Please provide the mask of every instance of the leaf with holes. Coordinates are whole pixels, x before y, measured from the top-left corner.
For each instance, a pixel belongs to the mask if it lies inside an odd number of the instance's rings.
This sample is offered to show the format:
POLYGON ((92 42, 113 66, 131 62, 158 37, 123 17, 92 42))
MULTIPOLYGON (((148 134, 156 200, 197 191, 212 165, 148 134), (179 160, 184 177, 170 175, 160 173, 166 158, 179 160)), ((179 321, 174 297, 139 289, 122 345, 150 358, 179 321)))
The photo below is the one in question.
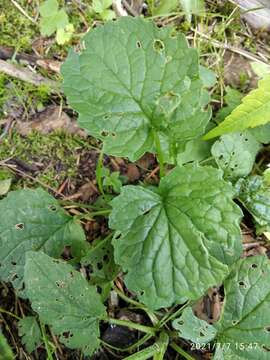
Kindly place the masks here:
POLYGON ((84 39, 85 48, 80 55, 72 51, 62 67, 62 73, 64 78, 63 87, 69 103, 79 114, 79 124, 91 134, 104 142, 104 152, 108 154, 127 157, 131 160, 137 160, 146 152, 155 152, 155 145, 157 136, 172 144, 176 142, 182 144, 203 134, 210 117, 210 111, 206 109, 209 98, 200 75, 200 70, 197 51, 188 47, 187 42, 183 35, 175 32, 173 28, 168 27, 158 28, 153 23, 140 18, 123 17, 114 22, 108 22, 103 26, 99 26, 87 33, 84 39))
POLYGON ((234 193, 232 187, 222 179, 222 171, 209 167, 184 166, 175 168, 168 176, 162 178, 159 188, 152 190, 139 186, 125 186, 120 195, 111 202, 113 208, 109 223, 111 228, 117 230, 113 243, 115 250, 115 260, 127 273, 125 280, 128 287, 139 294, 140 299, 151 308, 158 308, 168 306, 174 303, 180 303, 187 298, 195 299, 201 296, 210 286, 220 283, 228 272, 226 264, 231 264, 240 256, 241 248, 239 222, 241 211, 232 199, 234 193))
POLYGON ((90 279, 91 283, 95 284, 99 284, 104 283, 111 281, 116 277, 119 272, 119 266, 115 264, 113 254, 113 247, 111 243, 111 236, 102 240, 98 240, 94 242, 94 244, 90 247, 85 255, 82 259, 81 262, 83 266, 90 265, 90 279))
POLYGON ((235 265, 231 273, 225 282, 225 303, 221 319, 215 325, 218 333, 216 340, 223 351, 223 360, 232 359, 254 360, 255 359, 268 360, 270 349, 270 315, 269 311, 270 301, 270 264, 269 259, 265 256, 256 256, 239 260, 235 265), (229 348, 225 344, 230 344, 229 348))
POLYGON ((258 126, 263 125, 270 122, 270 75, 267 75, 266 77, 258 82, 258 88, 252 91, 246 96, 242 100, 242 104, 235 108, 230 115, 226 117, 224 121, 204 136, 204 139, 208 139, 222 135, 226 133, 241 131, 245 130, 249 128, 254 128, 258 126))
POLYGON ((205 321, 198 318, 194 315, 191 307, 186 307, 183 311, 182 315, 178 318, 174 320, 172 324, 173 328, 177 330, 180 337, 188 340, 196 344, 201 344, 201 343, 205 344, 211 341, 215 338, 217 332, 214 326, 209 324, 205 321))
POLYGON ((42 335, 40 329, 40 328, 35 317, 33 316, 27 316, 20 320, 18 323, 19 336, 22 337, 22 343, 25 347, 28 352, 30 353, 36 349, 42 342, 42 335))
POLYGON ((0 201, 0 278, 7 282, 12 282, 13 286, 19 290, 22 288, 22 279, 25 261, 25 253, 30 250, 37 251, 41 250, 53 257, 59 257, 66 246, 71 246, 72 253, 76 258, 80 259, 86 249, 86 245, 85 236, 80 224, 75 222, 73 218, 60 208, 57 200, 41 189, 31 190, 27 189, 10 192, 6 198, 0 201))
POLYGON ((53 333, 60 336, 60 341, 64 343, 67 347, 81 349, 85 355, 90 355, 99 347, 99 320, 106 317, 105 309, 95 287, 88 284, 87 280, 82 276, 80 272, 74 270, 72 266, 62 261, 53 259, 41 252, 28 252, 26 258, 25 272, 24 279, 26 286, 26 293, 31 302, 33 308, 39 315, 42 322, 51 326, 53 333))
POLYGON ((246 176, 251 172, 257 154, 261 147, 260 143, 248 132, 243 132, 241 133, 236 133, 224 135, 219 138, 213 145, 211 149, 211 152, 216 162, 220 168, 224 171, 224 175, 226 178, 235 179, 246 176))
POLYGON ((265 182, 263 177, 259 176, 252 176, 244 180, 245 179, 241 179, 237 185, 240 189, 238 198, 246 209, 248 210, 253 217, 256 223, 258 232, 270 231, 270 186, 265 182))

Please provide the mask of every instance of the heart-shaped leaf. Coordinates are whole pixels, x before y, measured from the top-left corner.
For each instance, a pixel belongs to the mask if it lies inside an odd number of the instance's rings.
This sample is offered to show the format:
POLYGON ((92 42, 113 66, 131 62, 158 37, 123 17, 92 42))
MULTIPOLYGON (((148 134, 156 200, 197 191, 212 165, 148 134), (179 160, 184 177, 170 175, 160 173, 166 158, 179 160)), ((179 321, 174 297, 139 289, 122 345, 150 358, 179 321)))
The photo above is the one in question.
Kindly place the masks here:
POLYGON ((20 320, 18 324, 19 334, 22 338, 21 340, 22 342, 25 346, 26 350, 30 353, 33 351, 41 344, 42 340, 42 335, 40 329, 40 328, 35 317, 33 316, 27 316, 20 320))
POLYGON ((231 264, 240 256, 241 248, 239 222, 241 211, 232 201, 233 193, 232 187, 223 180, 221 171, 208 167, 185 166, 176 168, 167 176, 162 179, 159 188, 154 191, 140 186, 125 186, 120 195, 112 201, 113 210, 110 216, 110 227, 117 230, 114 240, 115 256, 116 262, 122 266, 124 270, 128 272, 125 279, 127 286, 138 293, 142 301, 152 308, 158 308, 181 302, 187 298, 195 299, 201 296, 210 286, 220 283, 227 273, 227 264, 231 264))
POLYGON ((0 201, 0 272, 1 279, 7 282, 12 282, 13 286, 21 291, 25 259, 25 253, 30 250, 37 251, 41 250, 51 256, 56 257, 60 256, 65 246, 71 246, 73 254, 80 259, 86 249, 86 245, 85 236, 80 224, 75 222, 71 216, 61 209, 56 199, 41 189, 31 190, 27 189, 10 192, 6 198, 0 201))
POLYGON ((211 149, 212 154, 219 167, 224 171, 224 177, 226 178, 235 179, 246 176, 251 172, 257 154, 261 147, 261 145, 250 132, 246 131, 245 132, 228 134, 221 136, 213 145, 211 149))
MULTIPOLYGON (((225 306, 220 320, 215 326, 218 332, 217 339, 217 343, 222 350, 223 360, 232 359, 254 360, 255 359, 268 360, 270 351, 270 315, 269 311, 270 301, 270 262, 266 256, 256 256, 239 260, 233 269, 230 275, 225 282, 225 306)), ((219 356, 214 359, 220 359, 219 356)))
POLYGON ((180 317, 174 320, 172 324, 174 328, 178 331, 179 337, 184 338, 191 341, 196 344, 205 344, 211 341, 215 338, 217 332, 214 326, 210 325, 205 321, 198 318, 194 315, 191 307, 186 307, 180 317))
POLYGON ((39 314, 41 321, 51 326, 54 333, 60 336, 60 341, 70 348, 81 348, 86 355, 92 354, 99 345, 99 320, 106 315, 105 309, 97 292, 95 287, 88 284, 87 280, 82 276, 80 272, 74 270, 72 266, 58 260, 53 259, 41 252, 28 252, 26 262, 24 279, 26 286, 26 293, 31 302, 32 308, 39 314))
MULTIPOLYGON (((200 71, 197 51, 188 47, 187 41, 182 34, 176 32, 170 27, 158 28, 151 22, 138 18, 123 17, 115 22, 108 22, 103 26, 99 26, 87 33, 84 39, 84 49, 80 55, 71 51, 62 68, 62 72, 64 79, 63 87, 69 103, 79 114, 79 124, 92 135, 104 141, 104 153, 120 156, 126 156, 132 161, 136 160, 146 152, 155 152, 155 133, 168 142, 177 142, 182 143, 202 135, 210 116, 210 111, 204 109, 209 100, 207 92, 203 88, 203 82, 200 77, 200 71)), ((165 158, 170 158, 169 154, 165 154, 165 158)))

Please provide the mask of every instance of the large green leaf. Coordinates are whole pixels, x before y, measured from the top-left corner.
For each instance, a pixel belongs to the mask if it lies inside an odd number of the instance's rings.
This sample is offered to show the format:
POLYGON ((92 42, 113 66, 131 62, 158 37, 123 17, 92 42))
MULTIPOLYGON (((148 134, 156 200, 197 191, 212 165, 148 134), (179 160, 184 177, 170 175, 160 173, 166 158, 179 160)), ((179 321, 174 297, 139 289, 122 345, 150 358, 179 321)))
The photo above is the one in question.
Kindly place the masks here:
POLYGON ((31 190, 27 189, 10 192, 6 198, 0 201, 0 275, 1 279, 8 282, 12 282, 13 286, 19 290, 22 285, 22 279, 25 261, 25 253, 30 250, 38 251, 41 250, 51 256, 56 257, 60 256, 65 246, 71 246, 73 254, 80 258, 82 255, 86 245, 84 232, 79 223, 74 222, 73 218, 66 213, 59 205, 56 199, 41 189, 31 190))
POLYGON ((217 339, 217 343, 223 351, 223 360, 231 359, 256 360, 269 360, 270 342, 270 314, 269 310, 270 302, 270 264, 268 258, 264 256, 256 256, 239 260, 230 275, 225 282, 225 303, 221 319, 215 326, 218 332, 217 339))
POLYGON ((257 230, 270 231, 270 186, 265 182, 263 177, 259 176, 253 176, 241 181, 237 184, 240 188, 239 195, 239 199, 247 210, 251 213, 257 225, 257 230))
POLYGON ((241 250, 239 222, 241 211, 232 201, 233 193, 232 187, 222 179, 222 171, 209 167, 199 167, 186 166, 176 168, 167 176, 161 180, 159 188, 155 191, 139 186, 125 186, 120 195, 112 201, 113 210, 110 216, 110 227, 117 230, 114 240, 116 262, 122 266, 124 270, 128 272, 125 279, 127 286, 138 293, 142 301, 152 308, 158 308, 180 302, 187 298, 194 299, 199 297, 212 285, 220 283, 228 271, 226 264, 230 264, 239 257, 241 250))
POLYGON ((25 273, 24 278, 26 286, 26 293, 31 302, 32 308, 39 314, 41 321, 51 326, 54 333, 60 336, 60 341, 70 348, 81 348, 86 355, 92 354, 99 345, 99 319, 104 318, 106 314, 105 309, 97 292, 95 287, 90 285, 80 272, 74 270, 72 266, 58 260, 53 259, 41 252, 28 252, 26 258, 25 273))
MULTIPOLYGON (((104 141, 104 152, 115 156, 126 156, 133 161, 142 156, 146 151, 155 152, 155 133, 161 138, 166 138, 168 143, 174 141, 182 143, 202 135, 209 120, 210 110, 204 110, 209 98, 203 87, 203 82, 200 78, 200 69, 198 63, 198 55, 196 49, 190 49, 184 36, 169 27, 158 28, 153 23, 140 18, 123 17, 115 22, 108 22, 103 26, 99 26, 87 33, 84 39, 84 49, 80 55, 71 51, 66 61, 62 67, 62 72, 64 79, 63 87, 69 103, 79 114, 79 124, 91 134, 104 141)), ((165 153, 166 158, 170 157, 165 153)))
POLYGON ((25 317, 19 321, 18 326, 19 334, 22 338, 22 342, 25 346, 26 350, 30 353, 36 349, 42 342, 42 335, 40 329, 40 328, 35 317, 33 316, 27 316, 25 317))
POLYGON ((253 128, 270 122, 270 75, 267 75, 264 79, 260 80, 258 84, 258 88, 252 91, 246 96, 242 100, 242 104, 237 107, 232 112, 223 122, 204 136, 204 139, 209 139, 227 133, 233 132, 242 131, 249 128, 253 128))
POLYGON ((246 132, 228 134, 221 136, 213 145, 211 149, 212 154, 219 167, 224 171, 224 175, 226 178, 235 179, 246 176, 251 172, 256 156, 261 147, 260 144, 250 132, 244 131, 246 132))

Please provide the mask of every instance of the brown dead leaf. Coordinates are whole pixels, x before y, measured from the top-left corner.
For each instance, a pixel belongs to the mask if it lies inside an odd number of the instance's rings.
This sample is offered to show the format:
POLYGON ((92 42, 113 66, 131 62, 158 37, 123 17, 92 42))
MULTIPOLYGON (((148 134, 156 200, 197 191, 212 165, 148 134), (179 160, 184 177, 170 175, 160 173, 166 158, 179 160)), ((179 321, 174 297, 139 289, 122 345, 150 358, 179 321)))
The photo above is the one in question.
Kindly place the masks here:
POLYGON ((127 177, 129 181, 129 182, 133 182, 137 181, 140 177, 140 172, 138 168, 135 164, 128 164, 127 166, 127 170, 125 174, 127 177))
POLYGON ((24 122, 17 119, 16 128, 19 133, 24 136, 28 135, 32 131, 37 131, 43 134, 47 134, 52 132, 56 130, 63 130, 73 134, 78 134, 81 136, 85 137, 86 133, 78 127, 76 123, 70 119, 70 118, 66 113, 61 110, 61 107, 52 105, 47 107, 44 111, 38 113, 31 117, 30 121, 24 122))
POLYGON ((80 197, 83 202, 85 202, 89 201, 92 197, 93 195, 97 194, 98 190, 97 189, 91 181, 90 181, 83 185, 82 185, 78 191, 82 194, 81 195, 80 197))
POLYGON ((136 160, 136 164, 140 167, 145 170, 151 169, 155 163, 156 162, 155 159, 154 155, 149 153, 145 153, 137 162, 136 160))

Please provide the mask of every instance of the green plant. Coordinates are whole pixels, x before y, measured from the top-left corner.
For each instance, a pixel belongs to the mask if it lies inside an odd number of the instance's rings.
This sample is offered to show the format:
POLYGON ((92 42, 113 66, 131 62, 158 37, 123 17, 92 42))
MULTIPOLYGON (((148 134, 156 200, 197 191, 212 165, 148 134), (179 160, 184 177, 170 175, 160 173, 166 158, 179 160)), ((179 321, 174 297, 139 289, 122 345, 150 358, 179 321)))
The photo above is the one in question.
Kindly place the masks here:
POLYGON ((106 21, 114 19, 116 16, 114 11, 109 9, 112 5, 113 1, 111 0, 93 0, 92 5, 92 9, 102 20, 106 21))
POLYGON ((249 128, 253 128, 269 123, 270 99, 270 89, 269 85, 270 81, 270 76, 266 75, 263 79, 259 81, 257 89, 253 90, 247 95, 242 99, 242 104, 241 104, 233 110, 231 114, 226 117, 224 121, 217 126, 204 136, 204 139, 208 139, 232 132, 241 131, 245 130, 249 128))
MULTIPOLYGON (((110 346, 100 340, 100 323, 126 326, 145 334, 137 342, 121 352, 136 351, 125 359, 164 359, 168 346, 188 360, 193 359, 179 344, 182 338, 188 340, 193 349, 208 349, 215 353, 215 359, 269 359, 270 321, 268 311, 270 295, 269 283, 270 271, 269 260, 264 256, 240 259, 242 251, 240 225, 242 211, 235 201, 236 196, 248 209, 249 194, 241 181, 250 181, 249 174, 262 142, 250 133, 235 133, 239 143, 236 147, 232 137, 222 137, 211 146, 212 157, 201 156, 202 142, 201 137, 208 128, 211 115, 207 87, 213 83, 199 65, 197 50, 189 48, 184 36, 171 28, 157 28, 152 22, 127 17, 98 27, 87 34, 84 39, 85 49, 79 54, 71 51, 62 69, 64 80, 63 88, 70 104, 79 114, 79 124, 103 143, 97 170, 97 182, 102 194, 104 185, 115 187, 115 178, 109 180, 109 185, 103 182, 102 164, 103 154, 126 157, 133 162, 147 152, 157 154, 161 179, 158 187, 145 184, 122 186, 120 194, 104 207, 81 204, 82 208, 91 210, 72 216, 63 209, 58 201, 41 189, 12 191, 0 204, 0 212, 4 217, 0 224, 0 276, 3 281, 12 283, 19 296, 29 299, 42 324, 50 326, 52 331, 67 347, 80 350, 86 355, 91 355, 99 346, 110 346), (191 307, 212 286, 222 284, 225 289, 225 306, 220 320, 213 327, 194 316, 191 307), (127 303, 145 313, 148 318, 147 324, 113 318, 106 311, 106 300, 111 290, 127 303), (109 215, 109 231, 105 238, 97 239, 91 244, 87 242, 80 220, 109 215), (123 271, 125 287, 137 298, 129 298, 113 281, 123 271), (75 268, 80 263, 89 268, 90 280, 75 268), (189 146, 197 149, 188 160, 186 153, 189 146), (60 258, 65 248, 65 260, 60 258), (96 291, 100 286, 101 294, 96 291)), ((34 317, 21 323, 24 344, 31 350, 40 343, 40 336, 31 340, 24 335, 26 327, 39 328, 34 317)), ((251 209, 256 219, 260 214, 251 209)), ((258 200, 262 190, 257 187, 258 200)))
POLYGON ((153 15, 165 15, 170 13, 174 10, 180 5, 184 11, 188 21, 189 21, 190 23, 192 14, 199 15, 203 15, 205 12, 204 4, 204 0, 164 0, 158 1, 152 0, 150 3, 153 15))
POLYGON ((50 36, 56 32, 56 42, 61 45, 64 44, 70 40, 74 31, 74 27, 69 21, 68 16, 66 12, 63 8, 59 10, 59 5, 57 0, 47 0, 40 6, 39 10, 41 18, 40 23, 40 30, 42 36, 50 36))

